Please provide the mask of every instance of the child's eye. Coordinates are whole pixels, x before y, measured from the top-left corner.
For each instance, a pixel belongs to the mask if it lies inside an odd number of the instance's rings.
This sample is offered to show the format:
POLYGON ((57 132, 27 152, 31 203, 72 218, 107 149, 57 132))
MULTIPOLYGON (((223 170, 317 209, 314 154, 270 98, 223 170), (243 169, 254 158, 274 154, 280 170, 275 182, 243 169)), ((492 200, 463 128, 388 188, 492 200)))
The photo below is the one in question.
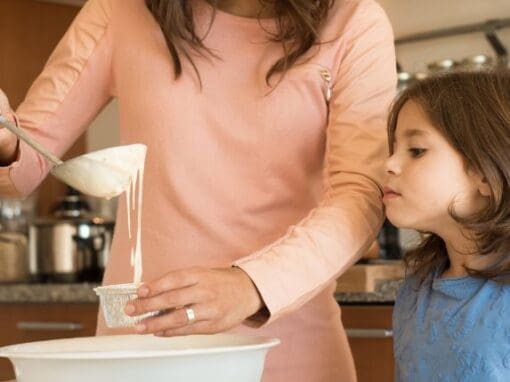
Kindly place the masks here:
POLYGON ((412 157, 416 158, 422 156, 426 151, 426 149, 420 148, 409 148, 408 151, 412 157))

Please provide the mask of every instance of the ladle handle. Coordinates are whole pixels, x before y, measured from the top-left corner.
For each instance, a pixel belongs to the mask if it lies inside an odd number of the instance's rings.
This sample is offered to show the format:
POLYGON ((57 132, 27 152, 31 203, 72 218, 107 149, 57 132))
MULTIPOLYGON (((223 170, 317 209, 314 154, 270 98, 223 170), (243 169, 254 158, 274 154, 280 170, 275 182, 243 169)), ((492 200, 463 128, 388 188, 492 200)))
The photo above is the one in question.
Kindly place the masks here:
POLYGON ((7 120, 4 116, 0 115, 0 124, 24 141, 33 148, 40 153, 52 163, 57 166, 63 163, 59 158, 54 155, 46 148, 32 138, 23 130, 7 120))

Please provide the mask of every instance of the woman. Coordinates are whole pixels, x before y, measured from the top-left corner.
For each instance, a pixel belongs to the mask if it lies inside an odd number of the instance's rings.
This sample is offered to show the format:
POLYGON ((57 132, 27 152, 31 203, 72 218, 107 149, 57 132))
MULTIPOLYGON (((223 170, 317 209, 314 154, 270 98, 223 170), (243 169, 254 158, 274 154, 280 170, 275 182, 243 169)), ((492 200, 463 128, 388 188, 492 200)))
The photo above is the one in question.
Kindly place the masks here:
MULTIPOLYGON (((381 183, 386 152, 385 117, 396 86, 393 35, 385 14, 373 0, 237 1, 89 0, 63 38, 17 112, 18 122, 33 136, 61 156, 112 96, 118 98, 122 144, 145 143, 148 147, 144 185, 142 240, 145 290, 139 289, 140 303, 125 308, 130 313, 184 306, 136 328, 138 332, 172 335, 229 331, 278 337, 283 343, 268 354, 263 381, 355 381, 355 370, 337 305, 333 297, 334 280, 360 257, 374 239, 382 222, 381 183)), ((1 130, 1 194, 29 194, 48 173, 48 164, 29 148, 1 130)), ((120 203, 111 257, 104 276, 104 285, 132 281, 125 203, 120 203)), ((114 333, 99 316, 98 335, 114 333)))

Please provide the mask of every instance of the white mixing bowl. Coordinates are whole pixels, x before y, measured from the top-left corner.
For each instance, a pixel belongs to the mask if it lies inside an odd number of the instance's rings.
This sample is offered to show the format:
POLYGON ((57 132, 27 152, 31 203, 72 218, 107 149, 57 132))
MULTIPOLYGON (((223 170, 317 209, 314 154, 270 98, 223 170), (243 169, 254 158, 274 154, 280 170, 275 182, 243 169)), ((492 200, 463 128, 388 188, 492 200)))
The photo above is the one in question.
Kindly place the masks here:
POLYGON ((17 382, 138 382, 143 381, 160 382, 258 382, 261 378, 266 354, 268 349, 280 343, 279 339, 223 334, 199 335, 177 337, 156 337, 152 335, 124 335, 75 338, 27 343, 0 348, 0 357, 8 357, 14 365, 17 382))

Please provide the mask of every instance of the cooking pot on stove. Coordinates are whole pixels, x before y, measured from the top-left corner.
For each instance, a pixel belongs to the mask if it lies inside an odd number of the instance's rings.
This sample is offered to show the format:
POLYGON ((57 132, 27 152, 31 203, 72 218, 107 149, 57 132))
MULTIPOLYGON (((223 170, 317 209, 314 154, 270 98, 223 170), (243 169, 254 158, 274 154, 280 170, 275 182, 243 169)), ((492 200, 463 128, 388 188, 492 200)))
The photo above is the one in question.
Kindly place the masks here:
POLYGON ((56 208, 52 217, 35 219, 29 223, 28 231, 29 271, 33 279, 41 281, 64 282, 78 282, 85 281, 96 282, 101 281, 108 258, 114 229, 114 221, 92 214, 87 203, 77 191, 70 189, 68 193, 56 208))

